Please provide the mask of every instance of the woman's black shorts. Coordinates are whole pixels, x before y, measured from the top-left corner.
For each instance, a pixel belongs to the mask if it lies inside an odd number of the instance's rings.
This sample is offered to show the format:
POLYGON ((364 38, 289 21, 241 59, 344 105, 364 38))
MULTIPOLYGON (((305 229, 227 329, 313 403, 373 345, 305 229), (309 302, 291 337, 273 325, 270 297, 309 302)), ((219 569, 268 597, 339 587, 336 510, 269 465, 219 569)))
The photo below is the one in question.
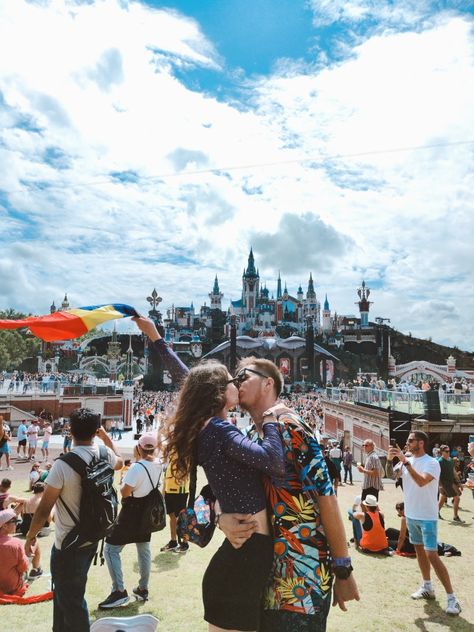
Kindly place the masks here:
POLYGON ((169 493, 165 492, 165 496, 166 514, 174 514, 177 516, 181 510, 186 508, 188 493, 169 493))
POLYGON ((273 539, 269 536, 254 533, 240 549, 234 549, 227 539, 223 543, 211 560, 203 579, 203 591, 204 617, 207 622, 224 629, 247 631, 253 631, 258 629, 262 595, 264 588, 268 582, 272 566, 273 556, 273 539))

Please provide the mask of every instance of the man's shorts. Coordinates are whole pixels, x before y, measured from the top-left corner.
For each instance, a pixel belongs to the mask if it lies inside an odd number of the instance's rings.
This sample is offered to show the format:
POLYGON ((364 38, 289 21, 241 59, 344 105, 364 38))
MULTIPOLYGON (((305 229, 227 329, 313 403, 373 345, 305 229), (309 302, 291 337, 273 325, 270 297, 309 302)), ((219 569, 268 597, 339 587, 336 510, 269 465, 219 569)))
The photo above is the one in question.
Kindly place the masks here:
POLYGON ((409 541, 414 545, 423 545, 424 549, 428 551, 438 551, 437 542, 437 534, 438 520, 420 520, 412 519, 407 517, 406 519, 409 535, 409 541))
POLYGON ((37 440, 29 440, 29 447, 32 448, 36 448, 37 446, 37 440))
POLYGON ((47 449, 49 448, 49 441, 44 441, 43 439, 42 445, 42 449, 46 450, 47 449))
POLYGON ((23 439, 18 441, 18 445, 21 446, 26 447, 27 440, 25 439, 27 438, 23 439))
POLYGON ((173 513, 177 516, 181 510, 186 508, 188 494, 184 493, 165 493, 165 497, 166 511, 168 515, 173 513))

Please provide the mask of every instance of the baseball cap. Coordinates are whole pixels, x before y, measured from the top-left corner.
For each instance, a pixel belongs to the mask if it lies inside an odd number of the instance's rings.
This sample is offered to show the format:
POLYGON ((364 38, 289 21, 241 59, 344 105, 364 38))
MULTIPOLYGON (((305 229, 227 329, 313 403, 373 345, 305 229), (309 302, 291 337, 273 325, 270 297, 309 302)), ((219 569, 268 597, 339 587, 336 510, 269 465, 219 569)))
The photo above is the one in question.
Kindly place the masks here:
POLYGON ((158 446, 158 442, 156 434, 149 432, 142 435, 139 440, 138 443, 139 446, 144 449, 153 449, 158 446))
POLYGON ((16 518, 16 514, 14 510, 12 509, 6 509, 1 511, 0 512, 0 527, 1 527, 14 518, 16 518))

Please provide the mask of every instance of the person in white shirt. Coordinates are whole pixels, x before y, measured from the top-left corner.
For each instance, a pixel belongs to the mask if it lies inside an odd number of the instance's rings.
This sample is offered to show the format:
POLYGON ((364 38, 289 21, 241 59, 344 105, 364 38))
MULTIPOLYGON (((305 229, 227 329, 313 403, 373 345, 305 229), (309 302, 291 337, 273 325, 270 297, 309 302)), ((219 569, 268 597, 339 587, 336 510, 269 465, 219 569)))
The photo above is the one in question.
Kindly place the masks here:
POLYGON ((437 460, 426 453, 429 441, 427 433, 419 431, 412 431, 408 437, 407 444, 412 456, 407 457, 398 446, 392 447, 388 451, 387 473, 394 478, 402 477, 406 519, 410 542, 414 545, 423 583, 419 589, 411 595, 413 599, 435 599, 435 594, 431 580, 431 566, 447 592, 447 606, 444 612, 454 615, 460 615, 461 607, 454 593, 448 571, 439 557, 437 543, 438 509, 438 491, 440 472, 440 466, 437 460), (393 468, 392 461, 396 456, 400 462, 393 468))
POLYGON ((28 447, 28 458, 34 461, 36 452, 39 427, 35 421, 32 421, 30 425, 29 425, 27 429, 28 447))
POLYGON ((42 456, 44 461, 48 461, 49 455, 49 441, 53 431, 51 423, 47 421, 44 426, 44 435, 41 448, 42 456))
MULTIPOLYGON (((25 541, 25 551, 27 555, 33 554, 37 546, 37 537, 54 508, 55 536, 51 554, 50 568, 54 587, 53 628, 56 632, 88 632, 90 628, 88 607, 84 597, 86 588, 88 572, 98 546, 98 542, 90 542, 78 547, 70 546, 63 550, 62 545, 76 525, 79 519, 82 494, 81 476, 67 463, 61 459, 56 459, 48 476, 45 491, 32 519, 25 541)), ((70 417, 70 426, 74 444, 72 452, 82 459, 88 465, 100 456, 99 446, 95 442, 95 437, 100 438, 106 447, 107 461, 114 470, 120 470, 124 461, 101 425, 101 415, 87 408, 73 410, 70 417)))
POLYGON ((144 601, 148 600, 148 586, 151 569, 151 553, 150 544, 151 532, 143 533, 139 524, 142 513, 139 504, 139 499, 144 498, 154 489, 158 487, 162 470, 161 462, 155 458, 158 442, 156 433, 146 433, 140 437, 137 447, 139 459, 127 470, 121 486, 122 508, 116 527, 111 535, 106 540, 104 555, 112 582, 112 587, 110 595, 98 605, 100 609, 107 609, 126 604, 129 600, 128 592, 125 588, 120 555, 124 546, 129 543, 136 543, 138 563, 140 576, 138 586, 133 589, 133 594, 137 600, 144 601), (126 507, 124 500, 132 496, 137 500, 134 506, 126 507))

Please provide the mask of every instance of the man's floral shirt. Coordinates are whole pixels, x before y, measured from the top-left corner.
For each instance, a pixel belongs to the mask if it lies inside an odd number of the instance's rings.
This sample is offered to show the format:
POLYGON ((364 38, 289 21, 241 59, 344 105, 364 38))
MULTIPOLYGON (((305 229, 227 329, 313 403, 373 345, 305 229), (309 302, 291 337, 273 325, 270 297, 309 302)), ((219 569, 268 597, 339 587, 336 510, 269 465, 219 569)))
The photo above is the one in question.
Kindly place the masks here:
MULTIPOLYGON (((283 610, 308 615, 316 613, 319 599, 328 595, 332 584, 331 561, 326 538, 320 519, 318 497, 333 495, 334 491, 319 443, 306 423, 295 413, 287 411, 278 417, 280 431, 285 454, 285 480, 275 480, 265 477, 265 489, 274 532, 274 561, 271 581, 264 595, 264 608, 268 610, 283 610)), ((249 437, 258 441, 258 434, 254 425, 246 430, 249 437)))

